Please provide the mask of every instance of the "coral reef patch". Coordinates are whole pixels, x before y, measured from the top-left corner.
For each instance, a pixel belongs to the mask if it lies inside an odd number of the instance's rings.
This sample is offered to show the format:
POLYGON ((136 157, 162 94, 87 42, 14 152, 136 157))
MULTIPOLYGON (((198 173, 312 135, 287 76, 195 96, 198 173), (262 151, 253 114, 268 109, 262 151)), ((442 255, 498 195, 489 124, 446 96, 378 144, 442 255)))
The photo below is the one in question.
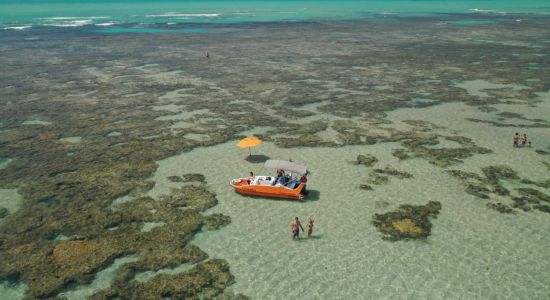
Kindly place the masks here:
POLYGON ((394 211, 382 214, 375 214, 373 219, 373 224, 384 234, 383 239, 393 241, 413 239, 426 239, 430 234, 432 226, 430 219, 436 218, 442 206, 440 202, 435 201, 431 201, 425 205, 401 205, 394 211))
POLYGON ((515 213, 517 208, 527 212, 534 209, 544 212, 548 212, 548 204, 550 204, 550 196, 539 190, 527 186, 534 186, 545 189, 550 188, 550 180, 535 181, 520 178, 516 171, 508 166, 502 165, 488 166, 481 168, 482 175, 476 173, 459 170, 446 170, 449 174, 461 180, 465 187, 466 193, 470 194, 482 199, 502 198, 508 199, 509 203, 487 203, 487 207, 503 213, 515 213), (504 186, 505 183, 512 183, 518 187, 511 191, 504 186))
MULTIPOLYGON (((153 297, 161 297, 167 293, 175 297, 186 296, 190 297, 206 291, 209 296, 222 293, 224 286, 232 282, 232 276, 226 263, 218 260, 208 260, 206 254, 196 247, 188 244, 189 239, 204 226, 211 230, 229 223, 229 218, 220 214, 203 216, 201 212, 217 203, 216 196, 201 186, 187 185, 173 191, 157 200, 147 197, 139 198, 119 205, 121 211, 105 212, 105 220, 88 215, 96 225, 88 231, 72 231, 70 227, 57 229, 49 227, 52 232, 62 232, 73 237, 69 240, 53 240, 25 241, 17 236, 26 235, 31 237, 32 227, 25 226, 13 233, 3 232, 3 242, 0 248, 3 258, 0 264, 0 278, 23 278, 28 285, 34 297, 49 297, 61 292, 71 284, 84 284, 91 281, 95 272, 107 266, 116 258, 131 254, 137 256, 137 261, 123 265, 117 278, 115 291, 148 290, 147 294, 153 297), (183 263, 198 263, 197 267, 189 273, 165 275, 155 281, 166 283, 163 288, 153 289, 150 282, 135 286, 131 274, 136 272, 176 266, 183 263), (164 222, 163 226, 156 227, 149 231, 140 230, 143 222, 164 222), (193 279, 194 285, 189 285, 189 279, 193 279), (25 256, 26 260, 20 260, 20 256, 25 256)), ((40 222, 39 218, 32 222, 40 222)))

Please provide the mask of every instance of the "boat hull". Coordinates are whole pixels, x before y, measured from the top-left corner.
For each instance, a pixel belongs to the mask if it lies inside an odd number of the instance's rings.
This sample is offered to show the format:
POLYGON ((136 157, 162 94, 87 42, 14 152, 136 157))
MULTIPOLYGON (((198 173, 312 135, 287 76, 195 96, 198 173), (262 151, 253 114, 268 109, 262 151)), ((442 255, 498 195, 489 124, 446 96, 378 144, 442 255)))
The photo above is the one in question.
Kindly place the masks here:
POLYGON ((302 183, 297 187, 293 189, 283 187, 279 186, 265 185, 250 185, 245 177, 240 179, 231 180, 230 184, 234 189, 237 192, 244 195, 256 196, 263 197, 278 198, 296 200, 303 200, 304 198, 302 191, 305 185, 302 183))

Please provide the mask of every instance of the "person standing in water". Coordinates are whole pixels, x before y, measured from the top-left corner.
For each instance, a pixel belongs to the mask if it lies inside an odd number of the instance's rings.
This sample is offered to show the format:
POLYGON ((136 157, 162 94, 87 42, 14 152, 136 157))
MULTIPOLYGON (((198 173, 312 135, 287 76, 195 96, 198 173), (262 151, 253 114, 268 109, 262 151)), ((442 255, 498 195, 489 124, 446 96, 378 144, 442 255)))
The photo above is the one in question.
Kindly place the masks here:
POLYGON ((205 56, 208 60, 210 57, 210 55, 208 51, 205 53, 205 56))
POLYGON ((520 137, 517 131, 514 135, 513 140, 514 141, 513 145, 514 147, 518 147, 519 145, 519 141, 520 137))
POLYGON ((521 142, 522 146, 525 146, 527 142, 527 137, 525 133, 524 133, 521 138, 521 142))
POLYGON ((315 221, 314 217, 310 217, 308 220, 306 227, 307 229, 307 237, 310 238, 312 234, 313 230, 314 222, 315 221))
POLYGON ((303 232, 304 230, 298 217, 294 217, 296 218, 290 224, 292 232, 292 239, 295 240, 298 238, 299 238, 299 233, 301 228, 303 232))

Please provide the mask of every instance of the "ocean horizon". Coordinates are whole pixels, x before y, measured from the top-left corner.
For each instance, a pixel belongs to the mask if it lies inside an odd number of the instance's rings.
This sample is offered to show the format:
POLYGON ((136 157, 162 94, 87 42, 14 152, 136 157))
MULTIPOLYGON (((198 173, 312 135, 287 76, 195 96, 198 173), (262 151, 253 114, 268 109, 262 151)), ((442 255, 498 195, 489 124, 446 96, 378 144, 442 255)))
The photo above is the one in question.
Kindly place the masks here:
POLYGON ((85 26, 107 27, 112 26, 171 25, 195 23, 210 24, 230 24, 264 22, 342 21, 369 18, 382 18, 388 16, 418 17, 423 16, 439 16, 443 18, 447 15, 460 14, 470 14, 477 17, 484 16, 514 14, 550 14, 550 4, 543 0, 516 1, 470 0, 465 1, 395 0, 386 1, 378 0, 345 0, 341 1, 319 0, 277 0, 269 1, 247 0, 240 1, 224 0, 190 1, 192 0, 152 1, 139 0, 135 1, 125 0, 121 1, 105 0, 86 1, 82 0, 72 1, 68 0, 46 1, 31 0, 25 1, 5 0, 0 3, 0 26, 8 30, 22 30, 34 27, 47 27, 70 28, 85 26))

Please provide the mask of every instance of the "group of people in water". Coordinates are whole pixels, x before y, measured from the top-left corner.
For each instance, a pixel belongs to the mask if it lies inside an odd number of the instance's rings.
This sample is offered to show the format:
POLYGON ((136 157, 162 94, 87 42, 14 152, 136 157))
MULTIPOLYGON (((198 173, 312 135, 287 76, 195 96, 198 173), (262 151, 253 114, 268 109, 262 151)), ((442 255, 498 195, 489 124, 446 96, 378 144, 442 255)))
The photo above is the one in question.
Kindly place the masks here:
MULTIPOLYGON (((298 217, 295 217, 295 218, 291 223, 290 225, 292 233, 292 239, 295 240, 299 238, 300 229, 301 229, 303 233, 305 231, 298 217)), ((310 238, 312 234, 315 220, 314 216, 310 216, 308 220, 306 225, 307 233, 307 237, 310 238)))
POLYGON ((515 147, 519 147, 521 141, 521 146, 526 146, 524 145, 528 144, 530 148, 531 144, 531 141, 528 141, 525 132, 521 137, 518 132, 516 132, 513 137, 513 146, 515 147))

